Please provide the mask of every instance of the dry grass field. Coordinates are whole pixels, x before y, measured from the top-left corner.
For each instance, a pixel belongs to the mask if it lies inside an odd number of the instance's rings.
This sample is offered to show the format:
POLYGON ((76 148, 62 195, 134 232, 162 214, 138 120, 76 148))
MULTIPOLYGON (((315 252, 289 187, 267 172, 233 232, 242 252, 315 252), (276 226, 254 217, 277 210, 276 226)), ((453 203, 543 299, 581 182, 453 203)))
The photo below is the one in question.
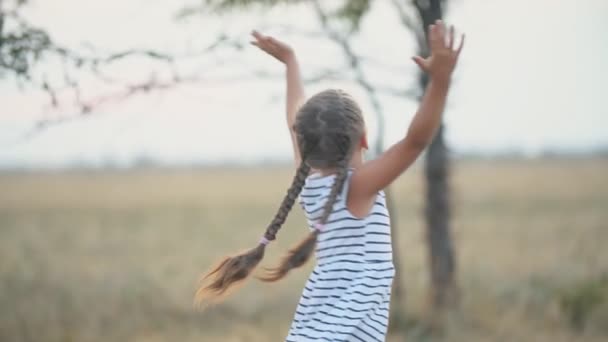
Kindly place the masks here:
MULTIPOLYGON (((223 304, 201 313, 193 309, 192 298, 198 275, 222 255, 253 246, 276 209, 292 176, 290 168, 242 169, 79 171, 52 173, 0 174, 0 342, 55 341, 59 342, 94 341, 280 341, 284 338, 308 270, 296 272, 283 282, 267 286, 254 281, 223 304)), ((457 161, 452 174, 454 229, 458 255, 458 280, 462 294, 459 309, 450 314, 445 337, 447 341, 608 341, 608 160, 586 160, 502 161, 457 161)), ((423 185, 420 170, 414 168, 393 185, 399 211, 392 214, 399 226, 398 246, 404 261, 401 276, 407 288, 407 310, 413 322, 425 321, 427 277, 422 210, 423 185)), ((287 247, 305 234, 302 212, 297 207, 264 261, 272 264, 287 247)), ((428 340, 413 324, 406 338, 410 341, 428 340)), ((400 341, 404 338, 393 335, 389 341, 400 341)))

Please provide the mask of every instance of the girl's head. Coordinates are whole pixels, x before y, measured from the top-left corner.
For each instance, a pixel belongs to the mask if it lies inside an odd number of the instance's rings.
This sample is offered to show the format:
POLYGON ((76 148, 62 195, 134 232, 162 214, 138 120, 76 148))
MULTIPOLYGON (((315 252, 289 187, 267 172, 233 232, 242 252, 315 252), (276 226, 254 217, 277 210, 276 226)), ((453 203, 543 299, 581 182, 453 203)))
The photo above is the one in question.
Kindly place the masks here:
POLYGON ((302 266, 311 256, 316 245, 317 237, 333 211, 333 206, 341 192, 348 173, 348 167, 354 153, 367 146, 363 116, 360 108, 352 98, 341 90, 326 90, 311 97, 301 108, 296 116, 296 121, 293 128, 296 134, 298 145, 302 160, 290 186, 275 216, 268 226, 260 243, 254 248, 237 256, 225 258, 202 279, 209 280, 209 284, 202 284, 196 295, 196 301, 217 300, 235 285, 245 280, 263 257, 266 244, 276 238, 276 234, 285 221, 303 186, 311 168, 335 172, 334 183, 325 203, 321 216, 313 231, 284 257, 278 267, 270 270, 268 274, 259 279, 266 281, 276 281, 282 278, 292 269, 302 266))
POLYGON ((334 169, 342 167, 344 163, 350 160, 358 146, 366 147, 364 122, 361 109, 353 99, 343 91, 330 89, 319 93, 310 98, 299 111, 293 128, 296 133, 298 145, 303 160, 311 167, 317 169, 334 169))

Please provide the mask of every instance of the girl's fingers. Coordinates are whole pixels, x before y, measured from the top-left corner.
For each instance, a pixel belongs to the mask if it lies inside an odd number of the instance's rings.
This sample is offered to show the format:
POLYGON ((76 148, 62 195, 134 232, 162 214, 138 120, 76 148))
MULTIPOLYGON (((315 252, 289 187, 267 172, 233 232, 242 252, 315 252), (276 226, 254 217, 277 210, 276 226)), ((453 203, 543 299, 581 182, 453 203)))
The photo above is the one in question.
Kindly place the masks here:
POLYGON ((261 40, 265 37, 257 31, 255 30, 254 29, 251 33, 253 37, 257 39, 257 40, 261 40))
POLYGON ((430 46, 431 50, 436 52, 441 50, 446 47, 445 36, 445 28, 443 23, 441 20, 437 20, 435 24, 431 27, 430 38, 431 39, 430 46))
POLYGON ((463 48, 465 40, 465 34, 462 34, 461 37, 461 41, 459 46, 456 52, 456 54, 458 57, 461 52, 463 48))
POLYGON ((449 30, 448 47, 450 50, 451 51, 453 50, 455 35, 455 30, 453 25, 451 25, 449 30))
POLYGON ((277 40, 271 37, 269 37, 267 41, 271 46, 275 48, 279 47, 279 44, 277 40))
POLYGON ((259 44, 263 44, 267 45, 276 42, 272 37, 264 35, 255 30, 253 30, 251 34, 255 38, 258 43, 259 44))
POLYGON ((426 71, 426 68, 425 61, 422 57, 418 56, 413 56, 412 59, 421 69, 426 71))
POLYGON ((439 37, 444 44, 445 41, 445 28, 444 24, 442 20, 436 20, 437 33, 438 37, 438 39, 439 37))
POLYGON ((437 25, 431 25, 429 36, 429 45, 431 52, 434 51, 438 51, 441 47, 442 44, 440 42, 439 29, 437 25))
POLYGON ((276 57, 276 54, 289 48, 289 46, 271 36, 264 35, 255 30, 251 30, 251 34, 256 40, 249 42, 253 45, 272 55, 276 57))
POLYGON ((433 43, 434 25, 430 24, 432 25, 429 25, 427 35, 427 43, 430 49, 431 48, 433 47, 433 43))

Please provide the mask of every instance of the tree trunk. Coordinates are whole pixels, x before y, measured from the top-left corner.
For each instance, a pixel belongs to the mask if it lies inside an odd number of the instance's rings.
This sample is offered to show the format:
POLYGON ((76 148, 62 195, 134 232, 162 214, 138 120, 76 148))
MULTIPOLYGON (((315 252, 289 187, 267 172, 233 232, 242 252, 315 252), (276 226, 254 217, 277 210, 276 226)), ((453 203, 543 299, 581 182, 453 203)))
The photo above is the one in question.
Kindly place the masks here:
POLYGON ((456 299, 455 282, 455 262, 450 225, 449 189, 448 184, 449 164, 447 148, 444 142, 443 125, 442 125, 427 152, 425 163, 425 176, 427 184, 426 193, 426 204, 425 213, 427 224, 426 234, 429 251, 429 260, 431 284, 430 295, 434 311, 438 311, 454 304, 456 299))
MULTIPOLYGON (((393 330, 405 330, 407 313, 405 307, 405 295, 406 291, 401 276, 402 272, 401 261, 401 256, 399 252, 399 231, 397 217, 397 211, 391 185, 385 189, 387 208, 391 216, 391 237, 393 248, 393 263, 395 270, 395 277, 393 281, 391 298, 393 302, 390 308, 390 325, 393 330)), ((377 137, 376 141, 375 158, 381 155, 384 151, 385 122, 382 107, 376 94, 372 87, 364 87, 375 111, 378 122, 377 137)))
MULTIPOLYGON (((448 153, 444 138, 444 128, 442 124, 427 151, 425 163, 426 197, 425 217, 426 221, 426 235, 428 246, 428 253, 430 273, 430 296, 432 308, 435 315, 441 312, 446 307, 456 303, 455 268, 455 260, 451 234, 450 217, 449 189, 448 185, 449 177, 449 164, 448 153)), ((419 52, 421 56, 427 56, 429 51, 428 47, 427 30, 429 26, 442 17, 442 6, 445 0, 418 0, 414 2, 421 21, 423 34, 419 36, 419 52)), ((421 71, 419 78, 420 89, 426 89, 429 80, 427 75, 421 71)))
POLYGON ((392 287, 392 302, 390 310, 390 325, 392 330, 404 330, 406 325, 406 318, 407 316, 405 308, 406 289, 403 285, 401 258, 399 246, 399 232, 397 218, 397 211, 391 186, 385 189, 387 208, 391 216, 391 236, 393 248, 393 262, 395 270, 395 276, 392 287))

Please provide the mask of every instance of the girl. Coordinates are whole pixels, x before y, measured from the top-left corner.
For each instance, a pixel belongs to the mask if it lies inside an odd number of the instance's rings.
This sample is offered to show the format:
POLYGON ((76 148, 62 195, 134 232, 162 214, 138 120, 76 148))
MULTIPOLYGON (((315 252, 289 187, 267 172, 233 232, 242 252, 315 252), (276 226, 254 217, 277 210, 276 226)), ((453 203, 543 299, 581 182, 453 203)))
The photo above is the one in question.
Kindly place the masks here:
POLYGON ((416 64, 429 75, 430 80, 420 106, 404 138, 373 161, 363 162, 363 152, 368 146, 361 109, 350 96, 339 90, 327 90, 315 95, 305 102, 298 64, 294 53, 289 46, 271 37, 253 31, 254 44, 286 65, 287 93, 287 122, 290 130, 297 169, 292 183, 277 213, 257 246, 243 254, 226 258, 202 279, 207 281, 196 293, 197 301, 217 300, 236 284, 245 280, 261 260, 267 244, 273 241, 297 198, 306 214, 311 232, 283 258, 278 266, 259 279, 266 281, 276 281, 286 276, 289 271, 303 265, 315 250, 317 263, 305 286, 286 341, 332 340, 341 341, 384 341, 387 329, 391 286, 394 275, 390 231, 390 220, 382 191, 412 164, 432 139, 440 123, 453 71, 464 43, 464 35, 458 48, 454 50, 454 28, 447 30, 440 20, 430 26, 428 35, 431 54, 428 58, 414 57, 416 64))

